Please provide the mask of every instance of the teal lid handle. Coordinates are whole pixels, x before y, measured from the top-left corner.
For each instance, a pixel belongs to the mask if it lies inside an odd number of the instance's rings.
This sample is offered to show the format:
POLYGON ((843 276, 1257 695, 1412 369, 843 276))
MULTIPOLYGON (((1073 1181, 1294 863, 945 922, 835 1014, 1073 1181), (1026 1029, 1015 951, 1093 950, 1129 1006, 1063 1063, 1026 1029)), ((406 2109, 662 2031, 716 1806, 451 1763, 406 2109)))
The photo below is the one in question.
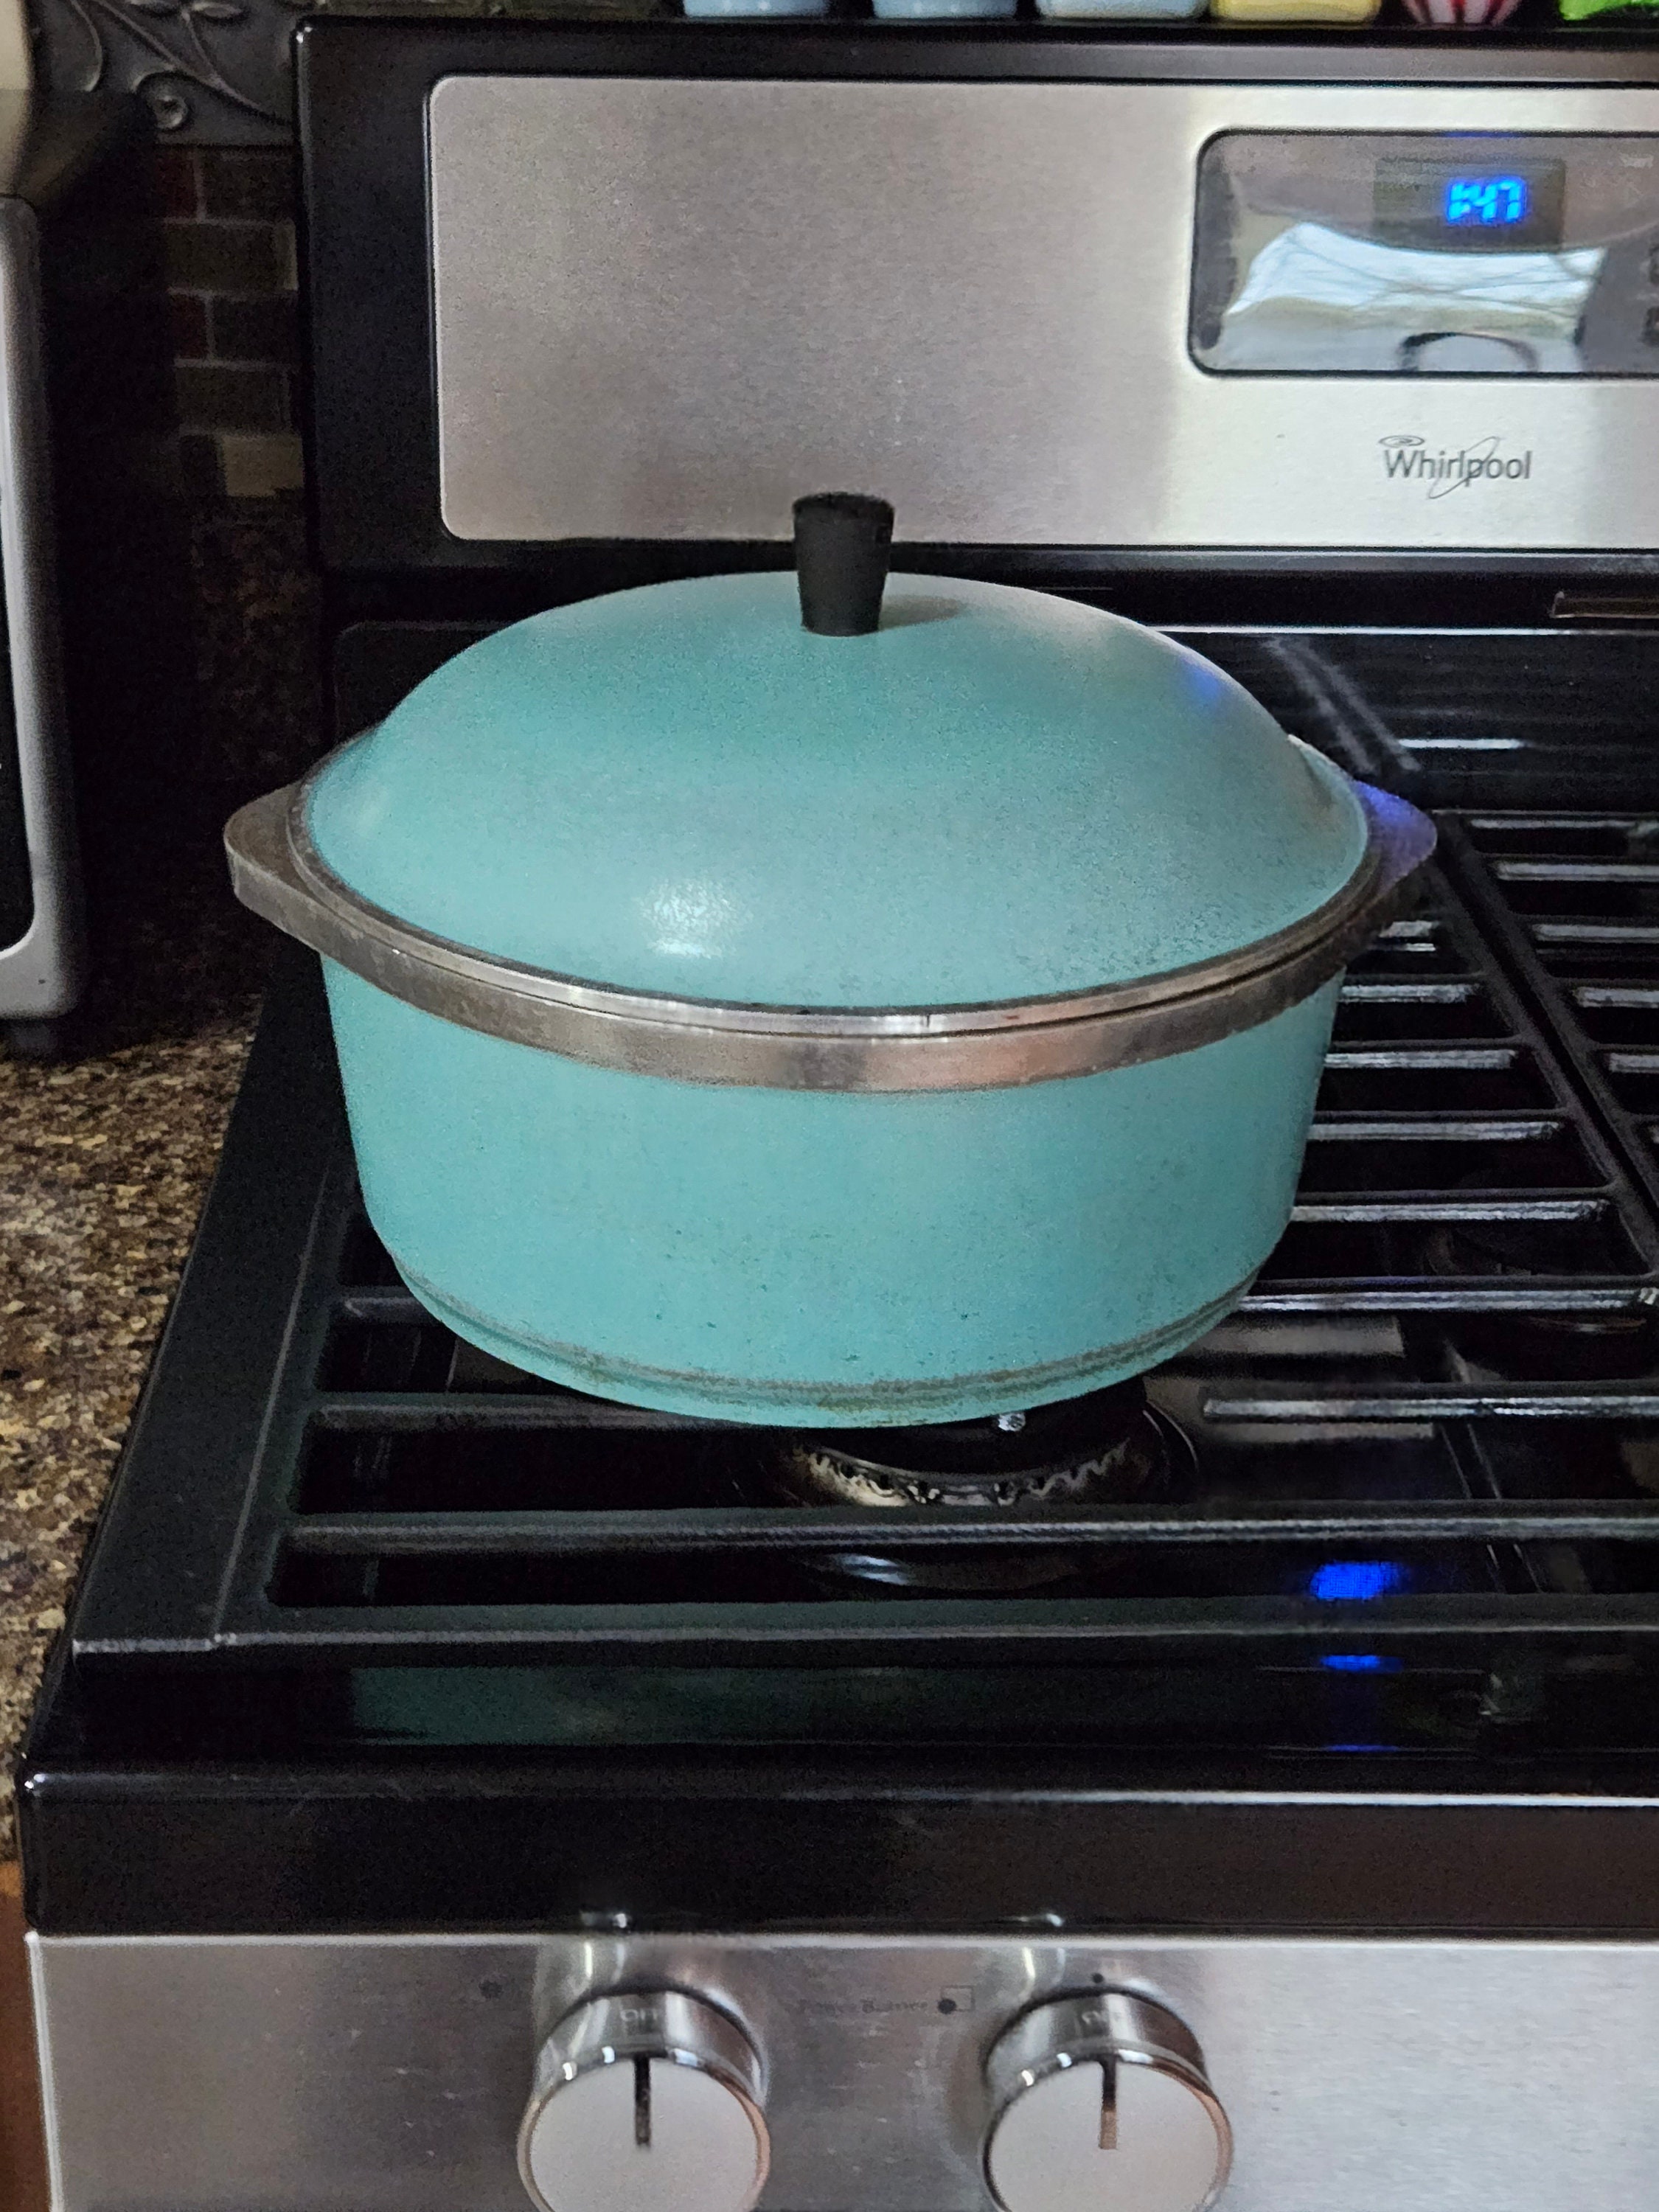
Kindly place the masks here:
POLYGON ((894 508, 885 500, 856 494, 832 492, 803 497, 793 503, 794 551, 803 625, 815 635, 851 636, 870 634, 878 629, 894 523, 894 508))

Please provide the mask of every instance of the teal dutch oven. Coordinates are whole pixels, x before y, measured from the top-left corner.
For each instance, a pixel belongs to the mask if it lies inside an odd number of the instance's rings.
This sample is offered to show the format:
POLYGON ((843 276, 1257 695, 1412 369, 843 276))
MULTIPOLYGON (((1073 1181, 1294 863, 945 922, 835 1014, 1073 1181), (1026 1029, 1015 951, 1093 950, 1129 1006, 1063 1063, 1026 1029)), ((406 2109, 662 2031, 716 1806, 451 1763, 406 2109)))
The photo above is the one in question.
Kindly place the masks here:
POLYGON ((525 620, 464 652, 301 782, 242 810, 226 834, 241 899, 321 954, 363 1195, 374 1225, 416 1297, 457 1334, 518 1366, 581 1390, 659 1408, 769 1424, 878 1425, 981 1417, 1059 1400, 1141 1371, 1206 1331, 1243 1293, 1287 1224, 1343 967, 1401 905, 1434 841, 1428 820, 1290 738, 1239 685, 1191 651, 1121 618, 1034 591, 885 571, 890 509, 838 494, 797 508, 797 572, 729 575, 624 591, 525 620))

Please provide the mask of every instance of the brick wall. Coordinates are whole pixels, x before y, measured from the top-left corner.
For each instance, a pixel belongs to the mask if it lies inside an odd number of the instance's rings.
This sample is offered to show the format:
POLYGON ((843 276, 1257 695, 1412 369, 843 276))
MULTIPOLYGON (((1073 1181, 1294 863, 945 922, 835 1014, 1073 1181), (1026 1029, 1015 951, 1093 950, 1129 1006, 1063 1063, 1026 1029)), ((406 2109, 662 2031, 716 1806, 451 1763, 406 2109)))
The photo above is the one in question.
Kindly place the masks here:
POLYGON ((298 490, 302 477, 295 389, 299 362, 295 289, 293 159, 286 149, 262 148, 164 148, 156 155, 166 232, 183 463, 186 488, 198 499, 270 496, 298 490))

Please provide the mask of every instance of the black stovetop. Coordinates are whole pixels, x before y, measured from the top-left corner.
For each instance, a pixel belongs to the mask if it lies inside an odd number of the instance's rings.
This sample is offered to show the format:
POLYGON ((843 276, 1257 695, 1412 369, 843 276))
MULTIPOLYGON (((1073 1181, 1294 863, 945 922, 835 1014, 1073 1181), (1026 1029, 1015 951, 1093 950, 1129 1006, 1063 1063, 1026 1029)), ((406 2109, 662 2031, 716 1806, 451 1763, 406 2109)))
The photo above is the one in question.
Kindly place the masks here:
MULTIPOLYGON (((1063 1563, 1027 1589, 973 1585, 988 1543, 982 1509, 831 1509, 766 1502, 754 1479, 767 1432, 627 1408, 539 1382, 460 1344, 403 1289, 361 1211, 315 970, 298 954, 282 964, 195 1251, 36 1727, 21 1801, 37 1924, 143 1929, 529 1918, 620 1901, 629 1915, 832 1920, 895 1910, 961 1920, 1058 1895, 1096 1919, 1154 1915, 1191 1924, 1193 1827, 1137 1854, 1129 1885, 1109 1838, 1158 1805, 1208 1805, 1201 1917, 1242 1925, 1559 1923, 1564 1907, 1492 1888, 1504 1840, 1446 1856, 1447 1808, 1659 1801, 1659 811, 1521 810, 1582 749, 1578 799, 1647 775, 1631 639, 1577 639, 1572 685, 1502 684, 1534 648, 1489 637, 1413 653, 1395 638, 1351 633, 1214 640, 1289 722, 1383 782, 1467 799, 1484 756, 1502 808, 1443 812, 1442 862, 1420 916, 1395 925, 1347 978, 1292 1225, 1237 1315, 1150 1379, 1151 1401, 1180 1437, 1181 1482, 1135 1504, 998 1514, 995 1553, 1063 1563), (1271 1807, 1307 1823, 1391 1807, 1442 1814, 1431 1840, 1384 1823, 1340 1845, 1367 1874, 1293 1881, 1271 1807), (940 1581, 848 1572, 870 1557, 963 1564, 940 1581)), ((1574 1847, 1559 1863, 1595 1925, 1574 1847)))

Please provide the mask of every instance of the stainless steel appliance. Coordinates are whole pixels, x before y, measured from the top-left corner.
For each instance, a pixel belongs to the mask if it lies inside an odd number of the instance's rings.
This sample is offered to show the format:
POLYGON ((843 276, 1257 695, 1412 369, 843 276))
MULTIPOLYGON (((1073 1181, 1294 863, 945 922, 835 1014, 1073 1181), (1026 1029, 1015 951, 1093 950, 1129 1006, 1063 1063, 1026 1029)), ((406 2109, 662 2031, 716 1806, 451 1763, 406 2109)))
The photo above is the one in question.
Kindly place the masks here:
POLYGON ((43 2073, 62 2212, 1441 2212, 1629 2211, 1659 2147, 1659 857, 1655 592, 1646 133, 1659 130, 1659 57, 1624 45, 1080 35, 324 22, 301 38, 316 537, 330 592, 337 733, 361 727, 489 623, 614 581, 776 561, 801 473, 896 485, 911 564, 1073 589, 1158 620, 1241 676, 1297 734, 1438 813, 1442 855, 1423 914, 1396 922, 1346 982, 1291 1228, 1236 1316, 1144 1381, 982 1423, 802 1434, 630 1408, 545 1383, 458 1340, 399 1282, 360 1207, 317 975, 300 953, 277 976, 200 1237, 37 1721, 21 1794, 43 2073), (1308 229, 1334 238, 1337 297, 1315 296, 1308 229))
POLYGON ((112 96, 1 93, 0 102, 0 1023, 20 1053, 49 1052, 85 981, 88 953, 73 795, 76 775, 98 775, 125 752, 154 755, 165 748, 178 708, 157 704, 158 685, 176 684, 177 665, 159 647, 177 628, 176 610, 157 617, 161 593, 179 571, 177 558, 158 554, 160 514, 169 496, 165 440, 172 422, 170 352, 140 104, 112 96))

